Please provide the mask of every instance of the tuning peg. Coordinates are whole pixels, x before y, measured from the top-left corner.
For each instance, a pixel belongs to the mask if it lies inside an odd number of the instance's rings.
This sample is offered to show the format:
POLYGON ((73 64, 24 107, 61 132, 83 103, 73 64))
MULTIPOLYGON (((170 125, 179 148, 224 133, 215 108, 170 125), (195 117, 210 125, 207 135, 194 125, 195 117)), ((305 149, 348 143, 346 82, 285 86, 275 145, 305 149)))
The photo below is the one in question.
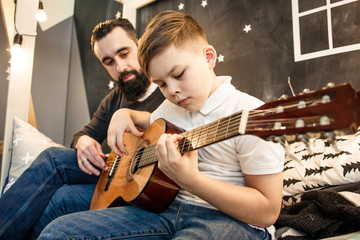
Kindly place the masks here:
POLYGON ((334 133, 332 132, 325 132, 324 134, 324 138, 328 140, 330 143, 332 147, 336 152, 340 152, 341 150, 338 148, 336 138, 334 133))
POLYGON ((286 94, 284 94, 280 96, 279 99, 280 100, 289 98, 288 97, 288 95, 286 94))
POLYGON ((298 134, 297 136, 297 140, 301 141, 305 144, 306 148, 309 153, 309 154, 313 154, 314 153, 313 148, 314 147, 310 146, 309 141, 309 136, 305 134, 298 134))
POLYGON ((336 85, 332 82, 328 82, 330 83, 327 83, 326 88, 332 88, 336 85))
POLYGON ((304 93, 305 94, 310 92, 310 89, 306 88, 304 89, 303 89, 302 93, 304 93))

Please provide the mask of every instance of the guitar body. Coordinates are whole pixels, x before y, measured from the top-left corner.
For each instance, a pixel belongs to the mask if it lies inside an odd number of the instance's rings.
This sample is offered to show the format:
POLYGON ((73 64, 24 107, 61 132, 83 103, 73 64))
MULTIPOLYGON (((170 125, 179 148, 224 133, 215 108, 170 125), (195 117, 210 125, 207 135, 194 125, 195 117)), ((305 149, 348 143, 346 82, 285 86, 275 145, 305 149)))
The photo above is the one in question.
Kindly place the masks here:
POLYGON ((124 142, 129 153, 128 157, 124 155, 118 159, 116 171, 114 171, 112 179, 109 178, 109 172, 115 163, 117 157, 115 153, 111 152, 107 162, 109 169, 108 171, 102 171, 92 199, 90 209, 92 210, 129 204, 139 206, 149 211, 156 212, 160 212, 166 209, 168 205, 172 202, 178 191, 178 186, 157 168, 157 162, 138 169, 132 174, 132 166, 134 157, 132 153, 141 148, 157 142, 162 133, 177 133, 180 131, 175 127, 168 123, 163 119, 159 119, 152 124, 144 133, 143 138, 138 138, 129 133, 125 133, 124 138, 124 142))

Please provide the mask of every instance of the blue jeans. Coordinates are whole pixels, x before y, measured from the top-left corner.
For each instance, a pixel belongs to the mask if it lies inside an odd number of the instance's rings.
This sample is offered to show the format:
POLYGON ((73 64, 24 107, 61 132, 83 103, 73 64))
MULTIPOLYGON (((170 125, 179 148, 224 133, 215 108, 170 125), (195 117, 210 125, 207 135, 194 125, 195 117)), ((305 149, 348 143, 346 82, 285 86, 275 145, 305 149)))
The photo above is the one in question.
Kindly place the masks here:
POLYGON ((152 213, 133 206, 127 206, 80 212, 62 216, 51 222, 43 231, 39 237, 39 240, 45 240, 70 239, 75 240, 88 239, 133 239, 217 239, 247 239, 251 240, 262 239, 271 239, 270 234, 266 231, 253 228, 247 224, 236 220, 216 210, 207 208, 193 204, 183 200, 176 199, 165 211, 159 214, 152 213))
POLYGON ((10 188, 3 195, 0 199, 0 239, 35 239, 44 227, 51 221, 57 217, 65 214, 89 209, 91 199, 98 177, 85 174, 78 166, 76 152, 74 149, 62 148, 49 148, 41 153, 33 163, 10 188))

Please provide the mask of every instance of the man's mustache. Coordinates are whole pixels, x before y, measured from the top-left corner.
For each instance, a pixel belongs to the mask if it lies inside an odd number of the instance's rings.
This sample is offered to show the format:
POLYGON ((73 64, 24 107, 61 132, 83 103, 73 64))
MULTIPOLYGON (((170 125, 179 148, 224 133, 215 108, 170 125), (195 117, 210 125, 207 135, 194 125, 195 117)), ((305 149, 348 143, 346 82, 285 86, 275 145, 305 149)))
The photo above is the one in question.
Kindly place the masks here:
POLYGON ((128 75, 131 74, 135 74, 133 75, 138 76, 138 72, 136 70, 133 70, 129 71, 125 71, 121 73, 118 79, 119 81, 123 81, 123 78, 128 75))

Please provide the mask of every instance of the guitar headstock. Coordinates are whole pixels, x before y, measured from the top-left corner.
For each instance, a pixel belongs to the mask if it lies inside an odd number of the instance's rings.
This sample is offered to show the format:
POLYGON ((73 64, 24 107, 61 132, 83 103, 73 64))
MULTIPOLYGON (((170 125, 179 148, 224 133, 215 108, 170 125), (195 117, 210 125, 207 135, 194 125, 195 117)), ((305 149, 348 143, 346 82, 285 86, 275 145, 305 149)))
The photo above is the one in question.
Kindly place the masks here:
POLYGON ((347 83, 337 86, 324 88, 324 89, 310 92, 272 102, 267 103, 251 112, 248 119, 246 134, 252 134, 268 140, 273 140, 281 136, 288 140, 301 140, 304 135, 312 137, 325 138, 329 138, 329 133, 333 136, 354 133, 360 125, 360 93, 353 88, 351 84, 347 83))

